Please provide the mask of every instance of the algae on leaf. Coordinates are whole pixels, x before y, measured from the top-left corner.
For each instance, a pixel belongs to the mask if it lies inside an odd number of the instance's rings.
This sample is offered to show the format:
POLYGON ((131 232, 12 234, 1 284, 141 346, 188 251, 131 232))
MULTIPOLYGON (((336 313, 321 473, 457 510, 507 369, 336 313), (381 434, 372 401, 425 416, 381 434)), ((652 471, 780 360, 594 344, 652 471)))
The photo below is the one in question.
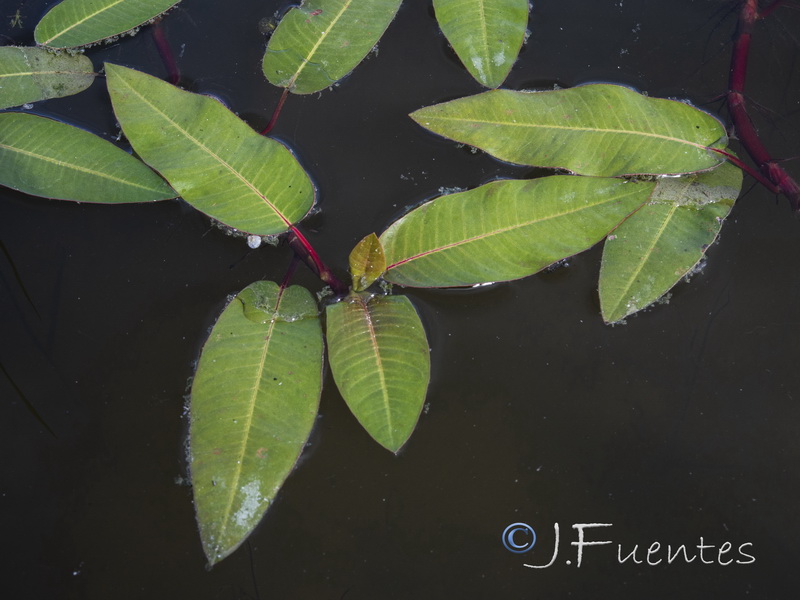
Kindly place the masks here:
POLYGON ((502 85, 513 65, 524 41, 528 19, 529 0, 433 0, 437 20, 442 31, 468 71, 480 83, 486 87, 496 88, 502 85))
POLYGON ((94 80, 95 74, 91 61, 85 55, 58 55, 43 48, 6 46, 0 48, 0 109, 8 108, 51 98, 57 98, 76 94, 89 87, 94 80))
POLYGON ((250 285, 234 298, 219 317, 203 349, 192 386, 190 409, 190 469, 197 519, 204 550, 210 565, 217 563, 235 550, 258 524, 303 450, 315 421, 321 392, 323 344, 316 304, 308 291, 298 286, 283 288, 272 282, 260 281, 250 285))
POLYGON ((599 293, 603 318, 607 323, 617 322, 651 304, 660 298, 697 265, 716 238, 740 191, 742 180, 741 170, 729 163, 725 163, 712 171, 675 178, 660 178, 649 202, 623 222, 605 242, 599 281, 599 293))
POLYGON ((399 9, 402 0, 305 0, 301 5, 291 8, 282 19, 269 41, 262 66, 266 78, 274 85, 287 88, 295 94, 307 94, 317 92, 331 86, 353 70, 377 43, 399 9))
POLYGON ((63 0, 52 8, 38 23, 34 32, 34 37, 37 44, 58 49, 72 48, 90 45, 111 37, 126 33, 148 22, 176 5, 181 0, 63 0))

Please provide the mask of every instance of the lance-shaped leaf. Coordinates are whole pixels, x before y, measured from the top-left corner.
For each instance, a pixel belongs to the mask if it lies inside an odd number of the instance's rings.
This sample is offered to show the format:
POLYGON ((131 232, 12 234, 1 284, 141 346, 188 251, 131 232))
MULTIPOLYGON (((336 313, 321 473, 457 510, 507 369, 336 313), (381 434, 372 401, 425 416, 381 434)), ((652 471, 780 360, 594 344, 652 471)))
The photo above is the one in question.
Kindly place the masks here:
POLYGON ((57 55, 42 48, 28 47, 9 47, 0 47, 0 108, 12 107, 47 99, 67 96, 78 93, 90 86, 94 79, 95 75, 91 61, 85 55, 57 55))
POLYGON ((320 91, 330 86, 353 70, 376 44, 394 17, 402 0, 305 0, 300 6, 290 9, 282 19, 269 41, 262 66, 265 76, 274 85, 287 88, 295 94, 307 94, 320 91))
POLYGON ((421 205, 392 224, 381 236, 387 262, 386 280, 403 285, 421 287, 452 287, 518 279, 532 274, 557 261, 587 249, 599 241, 626 216, 644 203, 654 188, 655 183, 570 176, 552 176, 531 180, 504 180, 492 182, 472 190, 443 196, 421 205))
POLYGON ((63 0, 52 8, 40 21, 34 31, 35 41, 41 45, 59 49, 86 46, 131 31, 165 12, 181 0, 63 0))
POLYGON ((656 301, 697 265, 716 238, 741 189, 742 175, 740 170, 728 162, 711 171, 677 178, 660 178, 650 201, 621 224, 605 242, 599 282, 599 293, 603 318, 607 323, 616 322, 656 301))
POLYGON ((163 175, 185 200, 199 210, 232 227, 251 234, 264 235, 282 233, 307 213, 313 204, 315 192, 310 179, 292 154, 283 144, 260 135, 216 100, 205 96, 184 91, 144 73, 107 63, 108 85, 115 113, 126 135, 140 157, 163 175))
POLYGON ((494 90, 417 110, 410 115, 419 124, 442 136, 477 147, 498 158, 512 163, 553 168, 562 168, 582 175, 613 176, 628 174, 678 174, 710 169, 724 160, 707 147, 725 147, 727 139, 722 124, 706 113, 681 102, 647 97, 619 85, 594 84, 568 89, 543 92, 522 92, 506 90, 494 90))
POLYGON ((405 296, 389 296, 371 297, 365 294, 351 294, 347 299, 326 307, 326 329, 331 369, 336 384, 349 407, 361 424, 376 441, 392 452, 397 452, 409 438, 418 420, 428 386, 430 370, 429 347, 423 326, 411 302, 405 296))
POLYGON ((210 565, 222 560, 239 546, 258 523, 300 455, 315 421, 321 390, 323 341, 315 302, 308 291, 297 286, 284 289, 272 282, 261 281, 251 284, 234 298, 219 317, 203 349, 192 386, 190 412, 190 467, 196 512, 202 543, 210 565))
POLYGON ((51 198, 84 202, 105 203, 143 202, 173 198, 177 195, 160 177, 143 163, 111 143, 83 130, 46 118, 25 113, 7 112, 0 115, 0 184, 33 195, 51 198))
POLYGON ((442 31, 469 72, 478 82, 487 87, 494 88, 499 87, 506 78, 516 59, 524 40, 528 18, 529 0, 434 0, 433 4, 437 20, 442 31))
POLYGON ((353 289, 358 292, 366 290, 376 280, 383 275, 386 266, 385 255, 378 237, 373 233, 360 241, 351 252, 349 258, 349 263, 353 284, 353 289))

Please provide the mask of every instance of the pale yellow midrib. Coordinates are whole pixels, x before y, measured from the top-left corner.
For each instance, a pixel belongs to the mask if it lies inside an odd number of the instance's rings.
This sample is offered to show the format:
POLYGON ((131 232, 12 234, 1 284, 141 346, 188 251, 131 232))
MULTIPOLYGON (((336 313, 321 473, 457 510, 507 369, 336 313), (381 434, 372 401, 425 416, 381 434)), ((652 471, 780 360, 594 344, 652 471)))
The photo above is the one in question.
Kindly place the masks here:
POLYGON ((660 134, 631 130, 582 127, 569 127, 561 125, 554 125, 548 124, 542 125, 527 123, 482 120, 478 119, 469 119, 441 116, 429 117, 429 121, 441 120, 468 123, 475 123, 500 126, 519 127, 538 129, 552 129, 579 132, 622 134, 633 135, 674 142, 687 145, 693 146, 700 149, 708 149, 708 146, 683 139, 660 134))
POLYGON ((127 180, 121 179, 99 171, 94 171, 85 167, 66 162, 50 157, 38 154, 25 150, 0 143, 0 149, 11 151, 60 166, 72 169, 79 172, 99 177, 122 184, 150 191, 154 191, 154 189, 127 180))
POLYGON ((278 314, 282 293, 278 297, 270 324, 265 338, 265 342, 258 365, 249 402, 245 425, 245 432, 236 463, 234 478, 230 487, 229 499, 224 514, 225 516, 219 531, 218 542, 222 543, 232 512, 233 503, 236 496, 243 468, 245 453, 249 439, 259 388, 272 338, 273 331, 278 318, 278 314))
POLYGON ((95 74, 82 71, 74 71, 56 70, 54 71, 33 71, 27 72, 5 73, 0 74, 0 78, 11 77, 25 77, 41 75, 57 75, 61 74, 72 75, 77 75, 92 76, 95 74))
POLYGON ((126 0, 118 0, 92 13, 86 15, 84 18, 80 19, 68 27, 58 32, 58 34, 51 38, 40 43, 46 45, 57 39, 76 27, 104 12, 125 1, 126 0))
POLYGON ((296 72, 290 80, 286 87, 290 89, 292 88, 307 64, 309 64, 312 58, 320 46, 330 33, 344 13, 350 6, 352 4, 352 0, 347 0, 339 12, 329 24, 326 28, 326 31, 322 33, 320 37, 306 56, 302 61, 296 72))
POLYGON ((165 113, 160 110, 146 98, 126 82, 122 80, 131 92, 133 93, 155 112, 174 127, 193 143, 204 151, 243 183, 255 194, 264 201, 289 228, 292 224, 265 195, 261 193, 255 185, 230 164, 219 156, 199 140, 193 136, 165 113))
POLYGON ((641 272, 645 265, 651 258, 653 250, 665 231, 678 207, 678 205, 673 205, 662 223, 648 248, 638 266, 632 273, 624 287, 619 299, 614 307, 618 309, 620 305, 627 296, 635 280, 641 272))

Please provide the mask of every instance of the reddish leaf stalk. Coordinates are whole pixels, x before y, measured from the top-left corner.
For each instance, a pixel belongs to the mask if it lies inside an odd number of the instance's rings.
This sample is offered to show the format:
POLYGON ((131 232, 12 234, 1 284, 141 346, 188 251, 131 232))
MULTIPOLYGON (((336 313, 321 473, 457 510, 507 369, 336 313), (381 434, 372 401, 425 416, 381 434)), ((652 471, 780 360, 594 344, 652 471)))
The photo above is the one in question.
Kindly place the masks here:
POLYGON ((165 31, 162 25, 161 19, 153 23, 151 30, 153 39, 159 54, 167 70, 169 83, 175 85, 179 82, 181 77, 179 69, 173 53, 167 39, 165 31))
POLYGON ((338 279, 330 269, 322 260, 316 251, 302 233, 293 224, 290 229, 289 240, 289 245, 304 261, 314 273, 318 275, 323 282, 330 286, 336 295, 343 295, 347 293, 348 287, 338 279))
POLYGON ((794 210, 800 209, 800 185, 773 159, 760 139, 746 109, 744 94, 750 43, 755 23, 780 5, 783 0, 776 0, 760 14, 758 7, 758 0, 744 0, 740 14, 738 27, 734 43, 727 98, 732 120, 740 143, 757 165, 764 177, 772 183, 768 188, 786 196, 794 210))
POLYGON ((265 135, 271 131, 275 125, 280 114, 284 104, 288 96, 289 92, 289 88, 285 88, 280 98, 277 106, 273 113, 272 117, 265 128, 261 131, 261 135, 265 135))

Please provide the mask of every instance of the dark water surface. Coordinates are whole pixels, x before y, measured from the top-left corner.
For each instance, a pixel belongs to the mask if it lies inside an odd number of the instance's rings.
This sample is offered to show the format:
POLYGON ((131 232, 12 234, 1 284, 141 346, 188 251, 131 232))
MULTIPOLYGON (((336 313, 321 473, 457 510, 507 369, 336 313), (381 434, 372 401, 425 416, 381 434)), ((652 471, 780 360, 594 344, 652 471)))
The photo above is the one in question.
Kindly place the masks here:
MULTIPOLYGON (((671 301, 613 328, 602 324, 597 297, 599 247, 568 261, 570 267, 496 287, 465 291, 408 291, 428 330, 434 360, 427 407, 411 440, 398 458, 376 446, 349 413, 328 375, 310 445, 250 542, 210 572, 206 571, 188 487, 184 485, 184 396, 196 357, 226 297, 258 279, 281 280, 292 255, 286 247, 255 250, 211 227, 206 218, 177 201, 141 206, 100 206, 43 200, 2 189, 0 235, 6 251, 0 258, 0 374, 2 585, 15 598, 371 599, 508 598, 793 598, 798 585, 800 462, 800 341, 800 225, 785 203, 749 180, 703 271, 674 290, 671 301), (540 537, 532 553, 513 555, 500 544, 502 531, 513 522, 528 522, 540 537), (576 566, 576 523, 612 524, 586 531, 586 541, 611 541, 608 545, 584 547, 581 567, 576 566), (691 558, 703 539, 703 557, 666 563, 666 546, 686 545, 691 558), (528 569, 551 561, 558 522, 561 550, 550 568, 528 569), (618 563, 638 545, 637 558, 618 563)), ((350 248, 367 233, 381 231, 406 207, 436 195, 439 187, 473 187, 498 176, 525 177, 531 170, 499 163, 426 133, 405 116, 419 107, 481 91, 446 46, 427 0, 407 0, 374 55, 334 90, 289 100, 273 134, 293 148, 319 187, 321 212, 303 224, 318 252, 343 275, 350 248)), ((505 87, 518 89, 612 80, 661 96, 685 98, 728 117, 714 97, 725 92, 736 3, 707 0, 538 0, 531 13, 531 37, 505 87)), ((188 88, 216 95, 256 128, 264 127, 281 93, 259 71, 265 43, 257 24, 289 2, 185 0, 164 22, 188 88)), ((756 28, 748 87, 755 119, 773 155, 786 158, 800 153, 799 11, 785 7, 756 28)), ((102 79, 80 96, 38 103, 34 110, 113 138, 117 131, 102 79)), ((167 77, 148 30, 89 54, 97 68, 105 59, 167 77)), ((21 8, 24 30, 0 22, 4 43, 30 43, 31 30, 50 2, 2 0, 3 16, 21 8)), ((295 281, 318 291, 318 281, 303 267, 295 281)), ((798 160, 787 167, 799 177, 798 160)))

